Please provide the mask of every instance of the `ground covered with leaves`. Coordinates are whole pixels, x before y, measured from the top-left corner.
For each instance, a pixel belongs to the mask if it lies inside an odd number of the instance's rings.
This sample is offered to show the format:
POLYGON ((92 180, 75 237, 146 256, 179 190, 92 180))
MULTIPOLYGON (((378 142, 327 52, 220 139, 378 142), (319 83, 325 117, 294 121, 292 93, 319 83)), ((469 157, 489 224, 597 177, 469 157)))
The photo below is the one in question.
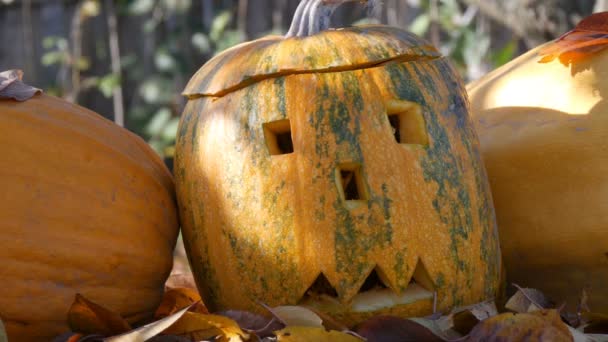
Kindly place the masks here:
POLYGON ((144 341, 165 342, 220 341, 238 342, 245 341, 321 342, 355 342, 359 341, 380 342, 407 341, 558 341, 593 342, 608 341, 608 315, 593 313, 588 309, 584 291, 576 312, 566 312, 563 306, 557 306, 538 290, 512 285, 516 292, 499 311, 494 302, 490 301, 424 317, 406 319, 392 316, 377 316, 355 327, 348 327, 323 314, 301 306, 288 306, 270 307, 260 304, 267 311, 266 315, 234 310, 210 313, 204 305, 189 273, 178 269, 169 279, 163 300, 157 310, 153 322, 140 326, 132 326, 118 314, 77 294, 68 314, 68 321, 72 331, 57 337, 53 342, 92 342, 96 341, 119 342, 144 341))

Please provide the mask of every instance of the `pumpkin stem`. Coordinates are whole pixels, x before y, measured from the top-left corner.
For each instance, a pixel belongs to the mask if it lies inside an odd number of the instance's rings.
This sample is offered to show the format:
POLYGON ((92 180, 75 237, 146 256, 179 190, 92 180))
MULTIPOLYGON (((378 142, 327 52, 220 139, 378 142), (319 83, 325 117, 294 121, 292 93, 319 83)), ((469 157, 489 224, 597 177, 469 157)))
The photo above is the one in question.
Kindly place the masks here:
MULTIPOLYGON (((302 0, 298 6, 294 15, 291 26, 285 37, 304 37, 313 35, 328 29, 330 24, 330 19, 335 9, 345 2, 354 1, 356 0, 302 0)), ((360 1, 365 2, 365 0, 360 1)))

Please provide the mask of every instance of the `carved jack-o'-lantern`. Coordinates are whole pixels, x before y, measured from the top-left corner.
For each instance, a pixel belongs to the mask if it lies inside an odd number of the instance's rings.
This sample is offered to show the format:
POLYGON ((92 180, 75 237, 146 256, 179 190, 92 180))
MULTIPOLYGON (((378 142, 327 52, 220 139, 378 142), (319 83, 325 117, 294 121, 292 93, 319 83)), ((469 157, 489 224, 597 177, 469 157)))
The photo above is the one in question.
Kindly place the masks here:
POLYGON ((299 8, 290 33, 310 33, 306 36, 267 37, 232 48, 210 60, 192 79, 184 92, 189 98, 179 129, 175 168, 178 196, 186 249, 204 300, 211 309, 231 309, 262 310, 258 303, 309 305, 352 324, 375 314, 421 315, 431 313, 434 300, 438 311, 493 297, 498 288, 500 260, 494 214, 485 172, 479 156, 477 139, 468 116, 467 101, 463 85, 448 62, 423 40, 393 27, 373 26, 315 32, 325 21, 326 5, 317 0, 321 14, 299 8))

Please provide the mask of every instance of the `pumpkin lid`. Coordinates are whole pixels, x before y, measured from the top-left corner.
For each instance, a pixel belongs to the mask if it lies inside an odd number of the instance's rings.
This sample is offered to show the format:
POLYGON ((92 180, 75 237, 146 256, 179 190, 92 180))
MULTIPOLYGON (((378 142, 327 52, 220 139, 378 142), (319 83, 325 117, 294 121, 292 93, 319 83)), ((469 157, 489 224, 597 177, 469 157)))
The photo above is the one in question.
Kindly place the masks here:
POLYGON ((296 37, 270 36, 241 44, 224 51, 203 65, 191 79, 182 94, 190 98, 206 96, 219 97, 265 79, 294 74, 344 71, 368 68, 395 61, 401 62, 434 59, 442 56, 432 45, 413 34, 397 28, 381 25, 368 25, 341 29, 323 31, 315 35, 304 37, 296 37))

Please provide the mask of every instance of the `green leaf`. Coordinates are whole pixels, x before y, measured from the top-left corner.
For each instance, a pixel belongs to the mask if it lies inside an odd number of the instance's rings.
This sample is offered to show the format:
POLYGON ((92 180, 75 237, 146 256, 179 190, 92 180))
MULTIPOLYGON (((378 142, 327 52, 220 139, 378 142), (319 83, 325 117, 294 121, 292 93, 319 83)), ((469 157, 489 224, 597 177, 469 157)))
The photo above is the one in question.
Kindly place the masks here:
POLYGON ((155 2, 154 0, 134 0, 130 5, 128 9, 129 13, 133 14, 134 15, 143 15, 149 13, 154 8, 155 2))
POLYGON ((222 37, 222 39, 216 42, 216 54, 221 52, 225 50, 242 42, 243 41, 243 37, 242 33, 237 30, 227 30, 222 37))
POLYGON ((176 69, 177 63, 175 59, 169 52, 163 49, 157 51, 154 57, 154 61, 157 68, 161 71, 172 71, 176 69))
POLYGON ((209 37, 212 41, 217 43, 220 39, 226 29, 232 18, 232 13, 226 10, 219 13, 214 19, 212 23, 210 32, 209 37))
POLYGON ((172 81, 158 76, 153 76, 143 81, 140 86, 139 91, 140 94, 146 103, 153 104, 162 104, 170 102, 173 98, 174 90, 172 81))
POLYGON ((192 35, 191 42, 194 47, 201 53, 209 53, 211 50, 211 45, 209 40, 207 36, 203 33, 197 32, 192 35))
POLYGON ((495 52, 491 54, 491 59, 494 67, 498 67, 510 61, 514 56, 516 52, 517 48, 517 44, 516 40, 512 40, 502 48, 495 52))
POLYGON ((108 75, 101 77, 98 82, 98 88, 106 98, 112 97, 114 89, 118 86, 119 86, 121 81, 119 76, 115 74, 108 74, 108 75))
POLYGON ((89 69, 91 64, 89 58, 83 56, 77 60, 76 67, 81 71, 87 70, 89 69))
POLYGON ((163 0, 162 2, 165 8, 170 11, 174 13, 180 13, 180 14, 188 11, 192 5, 191 0, 163 0))
POLYGON ((44 53, 41 59, 41 63, 46 66, 57 64, 63 61, 64 54, 61 52, 57 51, 54 51, 50 52, 44 53))
POLYGON ((161 137, 164 141, 168 143, 173 143, 171 142, 175 141, 179 124, 179 118, 177 117, 173 117, 175 118, 171 118, 169 122, 165 125, 163 131, 162 129, 161 137))
POLYGON ((425 34, 428 30, 430 25, 430 16, 427 14, 421 14, 410 24, 409 29, 412 32, 416 34, 421 36, 425 34))
POLYGON ((164 107, 158 110, 152 117, 148 123, 145 128, 145 133, 151 136, 157 136, 161 134, 171 118, 171 112, 168 108, 164 107))

